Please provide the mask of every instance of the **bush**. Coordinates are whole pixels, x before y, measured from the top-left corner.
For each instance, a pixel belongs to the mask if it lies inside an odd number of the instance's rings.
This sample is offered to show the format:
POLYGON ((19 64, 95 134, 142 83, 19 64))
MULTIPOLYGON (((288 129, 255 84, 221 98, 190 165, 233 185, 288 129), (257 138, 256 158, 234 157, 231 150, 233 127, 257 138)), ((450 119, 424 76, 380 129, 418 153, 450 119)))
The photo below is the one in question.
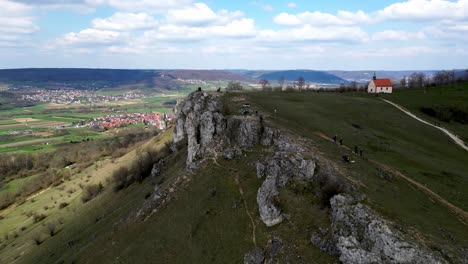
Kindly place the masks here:
POLYGON ((112 180, 114 184, 114 191, 117 191, 126 188, 128 183, 127 178, 129 174, 127 167, 119 167, 112 175, 112 180))
POLYGON ((49 234, 52 238, 56 233, 57 229, 55 224, 51 222, 49 222, 46 226, 49 234))
POLYGON ((67 202, 63 202, 59 204, 59 209, 62 209, 68 206, 69 204, 67 202))
POLYGON ((37 223, 45 219, 47 216, 43 214, 39 214, 35 213, 33 216, 33 222, 36 223, 37 223))
POLYGON ((82 202, 85 203, 93 199, 102 192, 103 188, 102 184, 100 183, 98 184, 93 184, 89 185, 84 188, 83 194, 81 198, 82 202))
POLYGON ((36 245, 40 245, 43 241, 42 242, 41 235, 38 233, 36 233, 32 235, 32 239, 33 241, 36 245))

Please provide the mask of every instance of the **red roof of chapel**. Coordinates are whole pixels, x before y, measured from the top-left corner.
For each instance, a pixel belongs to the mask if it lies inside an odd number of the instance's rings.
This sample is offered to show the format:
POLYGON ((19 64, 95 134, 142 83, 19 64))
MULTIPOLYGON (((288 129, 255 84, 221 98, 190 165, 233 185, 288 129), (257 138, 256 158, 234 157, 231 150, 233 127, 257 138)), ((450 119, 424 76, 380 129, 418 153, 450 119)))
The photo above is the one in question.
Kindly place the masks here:
POLYGON ((374 83, 376 87, 385 87, 392 86, 392 83, 390 79, 377 79, 372 81, 374 82, 374 83))

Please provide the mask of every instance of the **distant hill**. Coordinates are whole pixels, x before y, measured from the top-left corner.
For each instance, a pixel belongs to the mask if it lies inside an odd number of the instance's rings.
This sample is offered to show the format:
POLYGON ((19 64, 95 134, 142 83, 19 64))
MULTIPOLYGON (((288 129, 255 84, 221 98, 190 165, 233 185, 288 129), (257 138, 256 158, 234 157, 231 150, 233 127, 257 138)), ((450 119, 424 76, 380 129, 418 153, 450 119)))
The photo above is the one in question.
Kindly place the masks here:
POLYGON ((337 76, 326 72, 321 71, 303 70, 288 70, 284 71, 275 71, 267 73, 262 74, 257 78, 261 79, 274 80, 278 80, 281 78, 285 78, 285 80, 292 81, 297 80, 300 76, 304 77, 305 81, 310 82, 318 83, 335 84, 344 84, 348 83, 348 81, 337 76))
POLYGON ((192 79, 208 81, 213 80, 225 80, 248 81, 252 79, 247 76, 236 73, 219 70, 136 70, 114 69, 94 69, 48 68, 40 69, 32 68, 30 69, 10 69, 0 70, 0 83, 5 83, 18 88, 37 87, 51 88, 66 87, 77 89, 93 89, 110 88, 125 85, 132 85, 137 84, 147 87, 151 87, 167 89, 177 89, 181 85, 176 79, 192 79))

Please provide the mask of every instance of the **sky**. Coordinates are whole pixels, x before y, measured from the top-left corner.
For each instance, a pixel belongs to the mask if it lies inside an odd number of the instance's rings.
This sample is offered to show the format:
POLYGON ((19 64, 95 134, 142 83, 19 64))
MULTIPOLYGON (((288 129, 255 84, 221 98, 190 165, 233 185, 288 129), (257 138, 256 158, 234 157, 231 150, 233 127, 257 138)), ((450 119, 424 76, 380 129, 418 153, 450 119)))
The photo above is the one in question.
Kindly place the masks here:
POLYGON ((0 0, 0 68, 58 67, 87 68, 154 69, 278 69, 345 70, 431 70, 468 68, 468 0, 410 0, 404 1, 376 0, 301 0, 291 1, 207 0, 203 1, 181 0, 0 0))

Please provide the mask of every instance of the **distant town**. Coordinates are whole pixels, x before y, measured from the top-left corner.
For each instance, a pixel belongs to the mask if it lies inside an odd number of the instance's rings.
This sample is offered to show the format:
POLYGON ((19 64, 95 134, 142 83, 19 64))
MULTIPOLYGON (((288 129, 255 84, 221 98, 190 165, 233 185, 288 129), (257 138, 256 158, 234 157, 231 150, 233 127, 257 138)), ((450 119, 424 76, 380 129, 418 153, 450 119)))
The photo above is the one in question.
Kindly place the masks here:
POLYGON ((95 92, 83 90, 48 90, 38 89, 36 90, 31 90, 28 94, 24 94, 19 98, 24 101, 39 102, 47 103, 66 104, 83 104, 100 103, 120 101, 132 99, 138 99, 144 97, 144 95, 139 93, 127 93, 120 95, 97 95, 95 92))
POLYGON ((125 127, 130 125, 143 124, 147 126, 152 126, 156 127, 160 129, 164 129, 167 127, 167 123, 176 116, 172 113, 130 113, 126 114, 122 114, 108 115, 91 119, 87 121, 82 121, 71 124, 77 127, 86 126, 95 129, 102 129, 107 130, 115 128, 125 127))

